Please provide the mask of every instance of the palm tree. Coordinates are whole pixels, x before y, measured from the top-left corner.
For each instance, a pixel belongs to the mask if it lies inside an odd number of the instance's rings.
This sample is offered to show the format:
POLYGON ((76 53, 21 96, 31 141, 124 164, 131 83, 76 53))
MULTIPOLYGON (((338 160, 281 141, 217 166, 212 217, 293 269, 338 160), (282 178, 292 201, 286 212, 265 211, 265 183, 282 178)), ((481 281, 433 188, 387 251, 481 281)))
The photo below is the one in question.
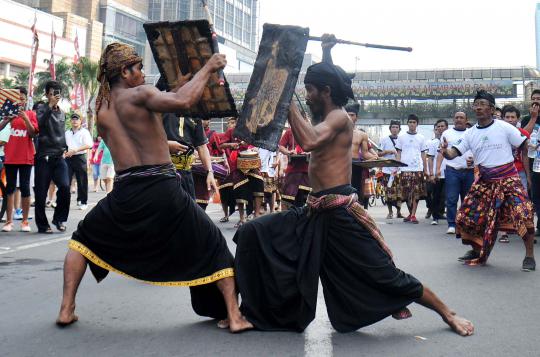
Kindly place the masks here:
POLYGON ((1 83, 1 87, 6 88, 12 88, 14 86, 14 82, 13 79, 9 78, 2 78, 1 83))
POLYGON ((94 99, 99 88, 99 82, 97 81, 97 77, 99 69, 99 64, 86 57, 81 57, 78 63, 73 65, 73 74, 75 81, 81 84, 85 91, 85 96, 87 99, 87 111, 88 129, 93 136, 94 122, 93 107, 95 107, 94 99))
POLYGON ((28 85, 29 77, 29 71, 27 70, 20 72, 15 76, 15 86, 21 87, 25 87, 25 89, 28 85))
MULTIPOLYGON (((56 81, 60 84, 63 96, 63 98, 69 100, 69 94, 73 88, 73 84, 72 65, 66 62, 66 58, 62 58, 61 60, 56 63, 56 81)), ((45 93, 45 85, 47 81, 51 80, 51 76, 49 71, 44 71, 36 73, 37 83, 34 93, 36 97, 41 98, 45 93)), ((48 65, 50 61, 46 59, 43 61, 48 65)))

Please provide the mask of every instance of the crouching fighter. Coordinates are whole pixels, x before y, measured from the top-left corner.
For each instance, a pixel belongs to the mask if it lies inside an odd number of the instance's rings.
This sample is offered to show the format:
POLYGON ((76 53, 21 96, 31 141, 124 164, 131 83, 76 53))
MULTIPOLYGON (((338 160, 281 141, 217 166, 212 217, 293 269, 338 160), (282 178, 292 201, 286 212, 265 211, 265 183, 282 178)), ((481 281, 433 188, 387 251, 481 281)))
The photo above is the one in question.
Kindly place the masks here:
POLYGON ((314 116, 314 126, 303 118, 295 104, 291 105, 288 119, 296 139, 303 150, 311 152, 309 174, 312 190, 305 208, 293 207, 287 211, 261 217, 245 224, 237 232, 234 239, 237 244, 235 266, 237 284, 242 300, 241 310, 246 319, 260 330, 288 330, 303 331, 315 317, 319 277, 322 282, 328 314, 333 327, 340 332, 353 331, 393 315, 397 318, 408 314, 407 305, 416 302, 437 312, 454 331, 463 336, 471 335, 474 330, 472 323, 456 315, 429 289, 412 276, 395 267, 391 253, 374 221, 361 206, 351 184, 351 146, 353 135, 353 123, 342 108, 348 97, 353 97, 351 82, 341 68, 324 62, 310 66, 305 76, 306 100, 314 116))
POLYGON ((199 100, 211 74, 226 64, 225 56, 217 54, 212 56, 201 70, 186 84, 176 91, 164 93, 152 86, 144 85, 144 75, 142 71, 142 58, 137 55, 132 47, 114 42, 106 47, 101 58, 98 79, 101 84, 96 103, 98 132, 110 149, 117 172, 114 188, 79 224, 70 241, 64 264, 64 283, 63 298, 57 324, 66 325, 76 322, 75 307, 75 294, 88 264, 98 283, 111 271, 156 285, 190 287, 193 308, 199 315, 228 320, 232 333, 252 327, 240 314, 235 290, 233 258, 221 233, 211 220, 182 187, 181 179, 177 174, 171 160, 163 123, 153 112, 172 112, 189 107, 199 100))

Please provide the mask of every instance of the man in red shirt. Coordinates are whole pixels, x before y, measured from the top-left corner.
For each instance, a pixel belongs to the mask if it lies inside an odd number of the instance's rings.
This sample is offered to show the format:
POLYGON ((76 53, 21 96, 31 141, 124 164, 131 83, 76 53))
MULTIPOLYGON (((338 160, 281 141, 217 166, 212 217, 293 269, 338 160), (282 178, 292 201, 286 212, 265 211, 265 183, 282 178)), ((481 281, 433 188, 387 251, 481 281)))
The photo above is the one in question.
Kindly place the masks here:
MULTIPOLYGON (((530 172, 529 159, 528 155, 524 155, 521 149, 513 147, 514 164, 520 177, 521 182, 527 192, 528 187, 531 187, 531 176, 530 172)), ((520 119, 520 113, 519 109, 512 105, 505 105, 502 109, 502 119, 508 123, 516 127, 520 119)), ((499 242, 504 243, 509 243, 509 239, 507 233, 514 233, 512 232, 507 232, 499 238, 499 242)), ((522 135, 530 139, 530 133, 521 128, 518 128, 522 135)))
MULTIPOLYGON (((35 137, 38 131, 38 125, 36 115, 33 111, 21 111, 18 116, 4 118, 0 123, 0 131, 9 123, 11 123, 11 134, 9 139, 5 146, 5 166, 7 182, 7 219, 2 231, 9 232, 13 230, 13 220, 14 194, 17 184, 17 176, 19 176, 19 182, 22 200, 23 219, 21 227, 21 231, 26 232, 32 232, 28 220, 31 196, 30 191, 30 177, 32 168, 34 161, 35 150, 32 138, 35 137)), ((26 106, 27 89, 23 87, 19 88, 22 100, 21 109, 26 106)))
POLYGON ((280 193, 282 200, 282 210, 285 210, 292 206, 301 207, 305 204, 308 195, 311 190, 309 182, 308 171, 309 160, 307 155, 298 144, 294 138, 292 131, 289 127, 282 137, 279 143, 279 151, 288 157, 288 164, 285 173, 284 181, 281 187, 280 193))
POLYGON ((232 167, 236 167, 236 161, 231 157, 233 152, 235 152, 235 158, 237 153, 235 151, 239 145, 237 142, 226 142, 229 137, 228 133, 230 129, 234 130, 236 123, 236 118, 232 117, 227 119, 227 129, 225 133, 212 135, 217 143, 218 149, 225 155, 226 161, 225 163, 229 173, 227 177, 219 182, 219 191, 221 203, 224 215, 220 220, 220 222, 224 223, 229 221, 229 216, 233 214, 235 210, 236 204, 233 191, 234 184, 232 178, 232 167))

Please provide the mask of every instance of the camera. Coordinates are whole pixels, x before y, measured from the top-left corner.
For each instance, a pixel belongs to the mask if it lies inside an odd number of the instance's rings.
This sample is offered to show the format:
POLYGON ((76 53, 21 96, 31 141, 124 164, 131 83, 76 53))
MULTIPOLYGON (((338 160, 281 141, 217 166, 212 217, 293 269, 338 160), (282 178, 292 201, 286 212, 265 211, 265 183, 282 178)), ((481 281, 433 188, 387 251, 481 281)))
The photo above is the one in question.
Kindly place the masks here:
POLYGON ((53 90, 53 95, 55 96, 59 96, 61 94, 61 90, 57 89, 53 90))

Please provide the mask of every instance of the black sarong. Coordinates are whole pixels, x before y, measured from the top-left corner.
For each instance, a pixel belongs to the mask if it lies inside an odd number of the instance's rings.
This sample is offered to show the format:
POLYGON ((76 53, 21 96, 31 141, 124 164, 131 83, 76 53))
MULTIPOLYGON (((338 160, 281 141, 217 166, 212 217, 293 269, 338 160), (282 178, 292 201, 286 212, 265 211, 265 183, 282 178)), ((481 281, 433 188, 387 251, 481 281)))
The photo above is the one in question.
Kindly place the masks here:
MULTIPOLYGON (((261 217, 245 224, 237 232, 233 240, 238 244, 235 260, 235 269, 238 289, 242 298, 241 310, 245 317, 260 330, 290 330, 303 331, 315 317, 319 276, 322 283, 328 314, 333 327, 340 332, 349 332, 374 323, 400 310, 422 296, 423 287, 417 279, 396 268, 390 257, 381 247, 375 238, 343 207, 322 211, 294 207, 287 211, 261 217)), ((350 195, 355 192, 351 186, 345 185, 313 195, 319 197, 329 194, 350 195)))
POLYGON ((185 191, 182 187, 182 180, 172 165, 141 166, 119 172, 113 190, 93 208, 79 224, 69 243, 70 248, 82 254, 90 263, 91 271, 98 282, 105 278, 109 271, 156 285, 169 286, 190 286, 193 308, 199 315, 217 318, 226 318, 227 314, 223 298, 214 282, 224 278, 234 276, 233 268, 233 258, 220 231, 206 214, 185 191))

